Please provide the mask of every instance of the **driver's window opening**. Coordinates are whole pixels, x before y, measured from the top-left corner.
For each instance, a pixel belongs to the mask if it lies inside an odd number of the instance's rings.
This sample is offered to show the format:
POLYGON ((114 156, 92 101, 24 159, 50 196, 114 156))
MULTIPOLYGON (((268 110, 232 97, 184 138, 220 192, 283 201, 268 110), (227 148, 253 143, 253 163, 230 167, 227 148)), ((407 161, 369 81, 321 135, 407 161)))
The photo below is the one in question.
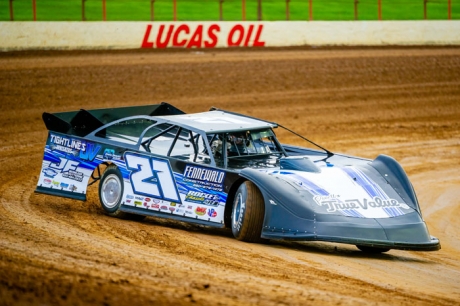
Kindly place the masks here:
POLYGON ((224 159, 223 158, 223 150, 222 152, 223 144, 223 134, 208 134, 207 136, 211 147, 211 152, 214 157, 216 161, 224 159))
POLYGON ((239 132, 229 133, 225 134, 225 138, 227 143, 227 150, 229 158, 234 157, 253 155, 261 155, 280 154, 281 152, 276 143, 274 139, 274 133, 270 130, 262 130, 258 131, 253 131, 239 132))

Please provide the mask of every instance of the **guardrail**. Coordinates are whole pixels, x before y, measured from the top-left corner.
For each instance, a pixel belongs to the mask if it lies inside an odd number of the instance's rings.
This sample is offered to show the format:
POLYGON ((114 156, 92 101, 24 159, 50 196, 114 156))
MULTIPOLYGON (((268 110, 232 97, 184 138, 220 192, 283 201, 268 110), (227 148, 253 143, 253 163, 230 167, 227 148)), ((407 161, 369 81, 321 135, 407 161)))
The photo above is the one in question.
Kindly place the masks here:
MULTIPOLYGON (((113 0, 67 0, 63 1, 39 0, 8 0, 10 21, 119 21, 202 21, 206 20, 233 21, 243 21, 250 20, 254 21, 297 20, 398 20, 408 19, 412 20, 431 19, 443 20, 460 19, 460 0, 336 0, 327 1, 321 0, 169 0, 133 0, 129 1, 113 0), (60 13, 49 13, 53 10, 53 6, 59 5, 60 13), (131 9, 134 13, 127 14, 131 9)), ((0 14, 0 20, 8 21, 7 14, 0 14)))

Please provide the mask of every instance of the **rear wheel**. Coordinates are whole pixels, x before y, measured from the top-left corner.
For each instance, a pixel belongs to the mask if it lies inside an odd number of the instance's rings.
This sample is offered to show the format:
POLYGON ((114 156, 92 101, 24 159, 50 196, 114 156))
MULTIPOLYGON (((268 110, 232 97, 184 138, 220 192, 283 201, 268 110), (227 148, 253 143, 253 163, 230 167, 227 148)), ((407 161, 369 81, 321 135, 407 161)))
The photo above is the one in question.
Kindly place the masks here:
POLYGON ((370 253, 375 254, 388 252, 391 249, 387 248, 374 247, 359 245, 357 245, 357 248, 362 251, 366 253, 370 253))
POLYGON ((233 205, 232 216, 231 218, 232 232, 234 236, 237 240, 249 242, 263 242, 267 240, 261 238, 261 234, 264 218, 264 202, 263 197, 259 189, 251 181, 246 181, 241 184, 236 193, 233 205))
POLYGON ((124 188, 122 175, 120 171, 116 165, 109 165, 105 170, 101 178, 99 186, 99 197, 101 205, 104 210, 108 215, 119 218, 135 220, 143 220, 146 216, 131 214, 120 211, 124 188))

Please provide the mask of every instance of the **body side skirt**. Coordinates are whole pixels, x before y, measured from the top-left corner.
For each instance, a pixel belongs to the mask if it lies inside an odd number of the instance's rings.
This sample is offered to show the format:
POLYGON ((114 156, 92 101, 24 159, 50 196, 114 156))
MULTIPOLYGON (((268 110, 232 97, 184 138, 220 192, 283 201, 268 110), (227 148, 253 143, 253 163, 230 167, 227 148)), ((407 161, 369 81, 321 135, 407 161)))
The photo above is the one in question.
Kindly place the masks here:
POLYGON ((222 223, 218 223, 195 218, 185 217, 178 215, 156 211, 143 209, 144 208, 137 208, 125 205, 120 205, 120 211, 130 213, 143 215, 163 218, 176 220, 185 222, 198 224, 203 225, 220 228, 224 228, 226 226, 222 223))

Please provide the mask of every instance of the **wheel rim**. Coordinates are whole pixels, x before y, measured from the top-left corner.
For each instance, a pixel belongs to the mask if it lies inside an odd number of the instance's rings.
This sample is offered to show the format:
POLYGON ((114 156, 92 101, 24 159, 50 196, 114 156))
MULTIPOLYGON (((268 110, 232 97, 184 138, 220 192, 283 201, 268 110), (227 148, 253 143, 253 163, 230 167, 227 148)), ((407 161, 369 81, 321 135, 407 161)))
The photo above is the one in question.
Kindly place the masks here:
POLYGON ((242 196, 240 192, 237 196, 236 202, 233 209, 233 214, 232 212, 233 217, 232 224, 233 228, 237 228, 236 227, 239 221, 240 217, 242 201, 242 196))
POLYGON ((118 205, 121 195, 122 188, 120 180, 118 176, 114 174, 110 174, 103 183, 101 195, 102 195, 103 204, 108 208, 112 208, 118 205))

